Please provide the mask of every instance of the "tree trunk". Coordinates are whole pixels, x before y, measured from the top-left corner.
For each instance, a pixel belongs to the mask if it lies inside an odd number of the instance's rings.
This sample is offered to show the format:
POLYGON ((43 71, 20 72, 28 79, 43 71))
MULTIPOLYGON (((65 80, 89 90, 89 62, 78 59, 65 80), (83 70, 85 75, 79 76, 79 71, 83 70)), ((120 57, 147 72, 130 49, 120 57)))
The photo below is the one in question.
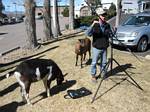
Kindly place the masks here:
POLYGON ((26 30, 28 38, 27 42, 28 40, 28 47, 31 49, 33 49, 37 47, 38 45, 36 35, 36 29, 35 14, 35 8, 36 4, 35 4, 34 0, 25 0, 25 17, 26 15, 25 20, 26 30))
POLYGON ((74 29, 74 0, 69 0, 69 6, 70 4, 69 11, 69 29, 72 30, 74 29))
POLYGON ((45 37, 43 37, 43 42, 46 41, 47 41, 53 38, 51 26, 51 17, 50 4, 50 0, 44 0, 44 4, 43 13, 43 21, 44 31, 45 37))
POLYGON ((0 14, 2 14, 2 10, 4 9, 4 4, 3 6, 2 0, 0 0, 0 14))
POLYGON ((57 24, 58 35, 62 35, 60 28, 59 20, 58 7, 58 2, 57 1, 59 0, 56 0, 56 19, 57 23, 56 26, 57 24))
POLYGON ((3 4, 2 0, 0 0, 0 17, 3 18, 8 16, 2 12, 4 11, 2 10, 5 10, 5 6, 3 4))
POLYGON ((53 0, 53 16, 54 30, 54 38, 58 38, 59 35, 61 35, 59 22, 58 15, 57 2, 57 0, 53 0))
POLYGON ((116 23, 115 27, 117 28, 118 27, 120 23, 121 11, 122 10, 121 5, 122 0, 117 0, 117 12, 116 19, 116 23))

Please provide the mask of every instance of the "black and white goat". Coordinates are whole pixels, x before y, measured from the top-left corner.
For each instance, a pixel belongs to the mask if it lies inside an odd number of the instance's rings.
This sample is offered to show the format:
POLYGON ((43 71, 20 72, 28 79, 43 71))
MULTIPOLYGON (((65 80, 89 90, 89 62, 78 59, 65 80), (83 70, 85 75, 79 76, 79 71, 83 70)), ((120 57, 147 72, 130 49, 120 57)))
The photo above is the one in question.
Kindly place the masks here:
POLYGON ((10 74, 14 74, 21 88, 21 93, 23 100, 24 101, 28 103, 26 104, 30 104, 29 96, 29 92, 30 88, 32 82, 34 82, 38 81, 42 79, 47 93, 47 97, 50 96, 50 87, 51 81, 56 79, 58 85, 62 84, 64 77, 61 70, 58 66, 53 60, 49 59, 31 59, 20 63, 16 68, 16 69, 8 73, 6 76, 8 78, 10 74))

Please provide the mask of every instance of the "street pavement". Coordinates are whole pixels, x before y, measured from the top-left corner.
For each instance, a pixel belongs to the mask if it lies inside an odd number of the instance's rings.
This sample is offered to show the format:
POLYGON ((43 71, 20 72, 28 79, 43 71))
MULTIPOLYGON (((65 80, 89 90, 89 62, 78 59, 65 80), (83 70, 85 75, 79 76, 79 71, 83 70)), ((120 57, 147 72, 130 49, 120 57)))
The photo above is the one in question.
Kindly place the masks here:
MULTIPOLYGON (((4 53, 9 51, 9 50, 17 48, 26 46, 27 36, 25 29, 25 23, 23 22, 21 23, 14 24, 8 25, 6 25, 0 26, 0 55, 4 54, 4 53)), ((42 39, 44 35, 43 30, 43 21, 41 20, 36 20, 36 27, 37 39, 42 39)), ((61 30, 65 30, 65 25, 69 23, 69 22, 68 18, 61 17, 59 18, 60 20, 60 28, 61 30)))
POLYGON ((149 44, 147 51, 143 52, 137 52, 136 49, 129 49, 132 51, 128 51, 126 48, 118 46, 114 46, 114 48, 119 50, 122 51, 129 53, 133 54, 131 53, 133 53, 138 56, 147 57, 149 60, 150 58, 150 46, 149 44))
MULTIPOLYGON (((21 23, 19 23, 10 25, 6 25, 0 26, 0 55, 3 54, 4 54, 12 49, 13 49, 26 46, 27 36, 25 29, 25 23, 23 22, 21 23)), ((42 20, 36 20, 36 27, 37 39, 42 39, 44 35, 43 30, 43 24, 42 20)), ((65 30, 65 25, 69 23, 69 22, 68 18, 66 18, 60 17, 60 26, 61 30, 65 30)), ((145 57, 148 55, 150 55, 150 46, 149 46, 147 51, 145 52, 140 53, 138 52, 132 51, 136 54, 140 56, 145 57)), ((125 52, 129 52, 123 49, 118 48, 116 49, 124 50, 125 52)))

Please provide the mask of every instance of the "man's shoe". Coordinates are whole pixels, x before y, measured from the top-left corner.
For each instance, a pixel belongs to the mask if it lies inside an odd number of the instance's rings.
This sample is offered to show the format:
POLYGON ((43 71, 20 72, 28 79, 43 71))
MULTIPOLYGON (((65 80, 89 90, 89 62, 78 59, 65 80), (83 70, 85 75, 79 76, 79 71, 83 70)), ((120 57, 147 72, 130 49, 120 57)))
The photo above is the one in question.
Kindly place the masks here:
POLYGON ((97 83, 97 81, 96 77, 92 77, 92 79, 91 79, 93 83, 97 83))

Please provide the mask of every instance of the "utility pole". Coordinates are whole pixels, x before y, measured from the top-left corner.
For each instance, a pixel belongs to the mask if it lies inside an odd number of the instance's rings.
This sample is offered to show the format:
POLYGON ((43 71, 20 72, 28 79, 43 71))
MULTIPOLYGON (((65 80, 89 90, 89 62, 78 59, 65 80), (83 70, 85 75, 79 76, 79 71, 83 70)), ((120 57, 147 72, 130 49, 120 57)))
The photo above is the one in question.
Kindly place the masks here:
POLYGON ((7 8, 8 6, 8 17, 10 17, 10 6, 8 4, 7 8))
POLYGON ((62 15, 61 14, 61 13, 60 10, 61 12, 60 8, 60 4, 61 0, 57 0, 58 4, 58 16, 62 15))
POLYGON ((17 3, 15 2, 12 3, 15 5, 15 12, 17 18, 17 3))
POLYGON ((117 0, 117 12, 116 19, 116 23, 115 27, 117 28, 119 26, 120 22, 121 13, 122 7, 121 2, 122 4, 122 0, 117 0))
POLYGON ((74 29, 74 0, 69 0, 69 6, 70 4, 69 9, 69 29, 72 30, 74 29))
POLYGON ((54 38, 58 38, 58 29, 57 31, 58 27, 57 29, 57 22, 56 24, 57 21, 56 12, 57 8, 56 10, 57 6, 56 2, 58 1, 54 0, 53 0, 53 18, 54 32, 54 38))

